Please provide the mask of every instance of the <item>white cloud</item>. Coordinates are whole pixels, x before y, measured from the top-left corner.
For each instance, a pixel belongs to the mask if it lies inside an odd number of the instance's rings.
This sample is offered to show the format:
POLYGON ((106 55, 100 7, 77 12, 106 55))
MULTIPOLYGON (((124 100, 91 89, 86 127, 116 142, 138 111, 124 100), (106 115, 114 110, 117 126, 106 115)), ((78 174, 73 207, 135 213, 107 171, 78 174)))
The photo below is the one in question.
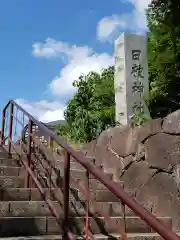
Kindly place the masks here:
POLYGON ((30 102, 26 100, 22 99, 16 99, 15 101, 23 108, 29 113, 40 121, 44 122, 44 123, 53 121, 60 120, 64 119, 64 114, 65 106, 60 103, 56 101, 50 102, 46 100, 44 100, 37 102, 30 102))
POLYGON ((102 41, 106 40, 110 41, 115 38, 120 34, 120 32, 126 31, 128 29, 132 32, 140 33, 141 34, 147 31, 147 25, 145 11, 148 7, 149 3, 150 4, 151 0, 124 0, 124 2, 128 2, 128 3, 132 4, 133 8, 132 12, 119 15, 106 16, 102 19, 99 22, 97 26, 97 35, 98 39, 102 41))
MULTIPOLYGON (((36 42, 32 47, 32 52, 34 56, 39 57, 49 58, 60 57, 66 57, 68 63, 60 70, 60 74, 56 77, 49 83, 48 88, 53 95, 58 95, 62 98, 66 99, 75 92, 76 89, 72 86, 72 82, 78 78, 82 74, 86 74, 90 71, 95 71, 100 72, 102 68, 106 68, 114 63, 114 58, 106 53, 98 54, 91 49, 87 46, 80 46, 72 45, 59 41, 57 41, 51 38, 47 38, 44 42, 36 42)), ((64 114, 65 106, 59 102, 55 101, 51 102, 44 100, 37 102, 30 102, 26 100, 22 99, 17 99, 16 102, 28 112, 32 115, 39 120, 43 122, 47 122, 59 120, 64 119, 64 114)))
POLYGON ((122 18, 119 17, 121 16, 115 15, 111 16, 110 16, 102 18, 98 24, 97 28, 97 32, 100 38, 103 39, 110 38, 112 34, 117 27, 121 27, 124 28, 126 24, 122 18))
POLYGON ((63 54, 64 52, 68 53, 67 52, 69 48, 68 44, 62 42, 58 42, 55 40, 51 38, 47 38, 45 42, 44 43, 38 42, 33 44, 32 49, 33 55, 37 57, 45 57, 47 58, 59 56, 59 54, 63 54))
POLYGON ((132 3, 139 12, 144 12, 144 9, 147 9, 148 6, 151 2, 151 0, 125 0, 128 2, 132 3))
POLYGON ((87 46, 81 46, 71 45, 48 38, 44 43, 35 43, 33 46, 33 55, 40 57, 52 57, 63 56, 67 57, 68 63, 60 70, 60 74, 53 79, 49 85, 49 88, 52 94, 61 96, 62 99, 73 94, 76 89, 72 85, 73 81, 77 79, 82 74, 86 74, 90 71, 100 72, 102 69, 114 64, 114 60, 113 57, 106 53, 99 54, 95 52, 87 46))
POLYGON ((107 54, 95 54, 97 53, 91 54, 90 52, 86 52, 88 53, 83 55, 83 54, 78 57, 74 56, 73 57, 69 62, 60 72, 60 76, 55 78, 49 85, 51 92, 56 95, 67 96, 72 94, 75 92, 75 88, 72 85, 73 81, 77 79, 82 74, 86 74, 90 71, 93 71, 100 72, 102 68, 105 68, 113 64, 113 58, 107 54))

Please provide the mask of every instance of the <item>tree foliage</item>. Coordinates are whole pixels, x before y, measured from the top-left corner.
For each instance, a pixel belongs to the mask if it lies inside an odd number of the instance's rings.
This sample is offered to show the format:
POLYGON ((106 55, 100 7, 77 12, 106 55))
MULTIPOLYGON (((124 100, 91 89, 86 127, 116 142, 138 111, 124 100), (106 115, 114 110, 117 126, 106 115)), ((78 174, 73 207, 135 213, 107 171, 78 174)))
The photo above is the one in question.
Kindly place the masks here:
POLYGON ((85 141, 90 141, 98 136, 106 127, 115 125, 115 115, 114 82, 114 67, 109 67, 108 69, 104 69, 101 74, 95 72, 91 72, 86 76, 84 75, 80 76, 78 80, 74 81, 73 85, 77 88, 77 93, 75 93, 72 99, 68 102, 66 111, 65 112, 65 118, 69 126, 70 134, 72 138, 82 142, 85 141))
POLYGON ((180 25, 179 10, 180 4, 177 2, 175 7, 174 1, 166 0, 154 0, 149 7, 147 17, 148 15, 148 26, 150 31, 148 35, 148 45, 149 69, 150 91, 150 101, 149 106, 152 117, 164 116, 180 107, 180 97, 179 93, 180 81, 179 76, 180 71, 179 70, 180 62, 179 55, 180 51, 179 45, 180 37, 180 25))

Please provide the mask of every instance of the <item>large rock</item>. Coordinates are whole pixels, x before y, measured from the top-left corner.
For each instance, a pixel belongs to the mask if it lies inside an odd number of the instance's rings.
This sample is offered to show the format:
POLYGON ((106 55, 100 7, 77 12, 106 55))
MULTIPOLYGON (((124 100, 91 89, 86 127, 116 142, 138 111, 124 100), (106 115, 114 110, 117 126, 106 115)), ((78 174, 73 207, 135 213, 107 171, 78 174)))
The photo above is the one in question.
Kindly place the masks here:
POLYGON ((135 197, 139 203, 158 216, 170 216, 173 220, 173 228, 180 230, 180 109, 165 118, 164 120, 160 119, 153 120, 146 123, 143 126, 131 128, 131 126, 118 126, 114 128, 110 128, 102 133, 93 146, 89 147, 89 152, 94 155, 98 164, 101 164, 105 172, 113 174, 115 180, 120 180, 124 182, 124 188, 130 195, 135 197))
POLYGON ((86 157, 87 155, 90 156, 94 156, 95 148, 96 148, 97 140, 94 140, 88 143, 84 146, 83 146, 82 150, 84 153, 86 157))
POLYGON ((136 192, 149 181, 155 173, 157 171, 154 169, 149 169, 149 167, 147 163, 145 162, 133 162, 129 167, 124 173, 121 178, 125 185, 125 189, 129 190, 134 193, 135 196, 136 194, 136 192))
POLYGON ((138 143, 137 142, 135 139, 136 139, 134 132, 134 131, 130 126, 126 126, 128 127, 122 129, 121 132, 115 131, 117 132, 114 132, 113 136, 110 140, 108 144, 109 147, 120 156, 123 157, 125 157, 131 154, 134 154, 136 151, 138 143))
POLYGON ((133 162, 133 160, 134 160, 132 155, 130 155, 124 158, 120 157, 109 151, 108 154, 109 157, 108 160, 103 162, 103 167, 105 172, 114 174, 113 175, 113 179, 117 181, 119 180, 122 175, 126 170, 133 162))
POLYGON ((163 133, 159 133, 159 134, 153 136, 148 139, 145 143, 146 160, 149 165, 149 167, 151 167, 159 169, 166 171, 171 172, 173 168, 180 160, 180 136, 174 136, 163 133))
MULTIPOLYGON (((118 126, 114 128, 109 128, 109 129, 103 132, 102 133, 97 140, 96 149, 95 147, 94 155, 98 162, 103 164, 105 162, 109 161, 109 146, 112 139, 116 139, 117 140, 116 136, 122 136, 122 133, 128 128, 129 130, 129 127, 124 127, 118 126)), ((117 154, 118 156, 118 153, 117 154)))
POLYGON ((170 174, 161 172, 156 174, 142 187, 141 187, 137 193, 136 198, 139 203, 140 203, 147 209, 157 216, 168 216, 172 217, 173 221, 173 226, 174 228, 179 230, 180 228, 180 218, 176 217, 180 214, 180 209, 178 205, 179 203, 180 205, 179 198, 179 191, 175 181, 170 174))
POLYGON ((169 133, 172 134, 180 134, 180 110, 178 110, 174 112, 169 115, 164 119, 163 126, 162 125, 163 132, 169 133))
POLYGON ((145 140, 149 138, 149 137, 157 134, 161 132, 162 130, 162 119, 154 119, 145 123, 144 124, 144 125, 139 127, 138 141, 141 142, 145 142, 145 140))
POLYGON ((135 154, 138 148, 139 143, 144 142, 148 137, 156 134, 160 132, 161 132, 161 127, 162 121, 161 119, 157 119, 148 122, 144 124, 144 126, 132 128, 131 127, 130 125, 126 126, 118 126, 114 128, 110 128, 102 133, 98 139, 97 138, 96 151, 96 156, 99 157, 104 149, 106 149, 107 146, 113 150, 118 155, 121 157, 125 157, 131 154, 135 154))

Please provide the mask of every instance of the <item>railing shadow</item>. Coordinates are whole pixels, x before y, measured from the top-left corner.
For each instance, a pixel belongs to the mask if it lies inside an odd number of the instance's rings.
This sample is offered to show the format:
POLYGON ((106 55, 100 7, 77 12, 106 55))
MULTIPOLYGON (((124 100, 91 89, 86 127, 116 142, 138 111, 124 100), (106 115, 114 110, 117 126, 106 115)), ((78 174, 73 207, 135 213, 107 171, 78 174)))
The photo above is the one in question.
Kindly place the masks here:
MULTIPOLYGON (((0 217, 0 237, 19 237, 32 236, 36 236, 42 234, 42 231, 40 231, 40 228, 38 228, 36 223, 33 217, 17 217, 10 214, 10 211, 7 217, 0 217)), ((6 200, 7 201, 18 201, 11 195, 9 195, 5 187, 0 187, 0 200, 3 201, 4 201, 4 195, 6 200)), ((44 226, 45 227, 41 229, 44 230, 44 234, 46 234, 45 224, 43 224, 44 226)))
MULTIPOLYGON (((68 227, 70 231, 74 233, 73 229, 77 229, 74 231, 78 234, 82 235, 82 231, 76 222, 77 221, 71 217, 83 217, 85 218, 85 213, 87 208, 87 204, 85 200, 84 201, 78 196, 77 192, 74 188, 70 187, 70 201, 69 203, 71 207, 70 206, 69 212, 68 214, 70 218, 68 223, 69 223, 68 227), (78 210, 79 206, 76 206, 78 202, 84 210, 84 215, 82 216, 82 215, 78 210)), ((110 239, 117 239, 112 236, 112 235, 108 233, 104 225, 104 220, 103 220, 98 217, 102 217, 101 213, 96 212, 96 214, 95 214, 90 211, 88 211, 88 216, 91 217, 98 227, 101 234, 102 234, 112 238, 110 239)), ((60 168, 54 168, 55 173, 57 177, 54 184, 54 182, 52 182, 55 186, 56 185, 61 191, 63 195, 63 176, 61 176, 62 170, 64 169, 60 168)), ((36 148, 41 155, 41 159, 40 161, 43 165, 42 161, 47 163, 46 173, 47 172, 48 173, 47 169, 51 168, 50 167, 48 163, 48 160, 45 152, 41 149, 36 148)), ((58 199, 54 193, 55 192, 51 192, 51 196, 54 200, 59 202, 60 206, 63 207, 63 206, 62 202, 58 199)), ((42 178, 43 182, 41 180, 41 182, 43 186, 48 188, 50 187, 46 180, 49 178, 42 178)), ((38 158, 36 159, 40 159, 40 156, 38 157, 34 150, 33 154, 38 158)), ((92 231, 91 226, 89 226, 90 231, 93 235, 93 229, 92 231)))

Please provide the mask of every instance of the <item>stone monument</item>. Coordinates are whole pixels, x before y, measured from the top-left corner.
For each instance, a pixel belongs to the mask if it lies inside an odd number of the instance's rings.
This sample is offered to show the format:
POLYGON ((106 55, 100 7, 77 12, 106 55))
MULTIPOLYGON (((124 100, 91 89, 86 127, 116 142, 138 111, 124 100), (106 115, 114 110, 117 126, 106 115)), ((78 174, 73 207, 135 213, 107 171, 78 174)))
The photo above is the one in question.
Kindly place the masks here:
POLYGON ((148 86, 149 88, 148 79, 148 71, 147 48, 147 41, 145 36, 141 36, 127 33, 123 33, 115 42, 115 91, 116 113, 116 122, 124 125, 128 124, 131 119, 136 112, 140 112, 143 114, 149 115, 148 109, 146 105, 146 101, 148 98, 148 86))

